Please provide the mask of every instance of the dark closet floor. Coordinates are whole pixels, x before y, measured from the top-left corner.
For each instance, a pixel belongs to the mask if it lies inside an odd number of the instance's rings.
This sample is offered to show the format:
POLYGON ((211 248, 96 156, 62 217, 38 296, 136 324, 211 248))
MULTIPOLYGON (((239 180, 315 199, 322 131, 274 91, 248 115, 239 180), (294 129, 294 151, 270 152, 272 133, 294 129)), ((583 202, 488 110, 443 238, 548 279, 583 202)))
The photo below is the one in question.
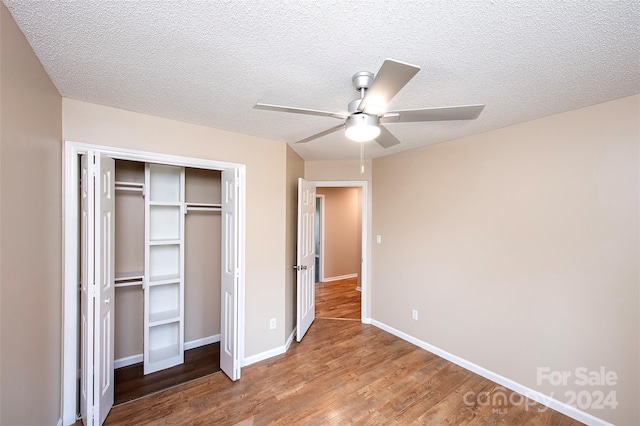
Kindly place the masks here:
POLYGON ((219 355, 220 343, 218 342, 185 351, 185 362, 177 366, 146 375, 143 374, 143 363, 120 368, 115 370, 115 405, 136 399, 220 371, 219 362, 219 355))

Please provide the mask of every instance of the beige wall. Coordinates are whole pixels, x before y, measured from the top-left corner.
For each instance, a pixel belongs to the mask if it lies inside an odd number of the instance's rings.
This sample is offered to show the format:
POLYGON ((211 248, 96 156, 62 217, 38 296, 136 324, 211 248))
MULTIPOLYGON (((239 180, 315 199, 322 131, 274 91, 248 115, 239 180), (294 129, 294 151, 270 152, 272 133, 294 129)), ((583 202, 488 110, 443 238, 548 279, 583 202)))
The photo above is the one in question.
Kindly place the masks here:
POLYGON ((246 203, 247 207, 246 224, 246 276, 245 297, 246 307, 245 330, 245 356, 251 356, 283 345, 285 318, 284 265, 286 223, 285 200, 286 144, 244 135, 69 99, 63 99, 62 106, 63 139, 72 141, 208 159, 241 163, 246 164, 247 184, 246 203), (269 318, 276 318, 278 326, 274 331, 269 329, 269 318))
POLYGON ((297 188, 298 178, 304 177, 304 161, 287 145, 286 156, 286 162, 287 166, 286 173, 286 242, 285 269, 285 338, 288 338, 296 325, 297 287, 296 274, 293 267, 296 263, 297 229, 297 188))
POLYGON ((372 315, 375 319, 519 383, 566 401, 564 390, 615 390, 619 404, 617 410, 586 410, 594 415, 618 424, 639 424, 639 347, 640 331, 639 246, 639 176, 640 96, 633 96, 453 141, 376 159, 373 163, 373 233, 382 235, 382 245, 373 244, 372 315), (618 374, 617 386, 596 388, 575 386, 575 368, 583 367, 596 371, 602 366, 618 374), (537 367, 574 373, 567 388, 537 383, 537 367), (419 310, 419 321, 411 320, 411 309, 419 310))
POLYGON ((324 195, 324 272, 323 279, 329 279, 346 275, 360 274, 361 245, 361 187, 340 187, 334 188, 324 187, 318 187, 316 191, 317 195, 324 195))
POLYGON ((1 59, 0 86, 1 95, 0 106, 1 127, 0 158, 0 216, 0 264, 0 381, 2 388, 0 399, 0 424, 53 425, 60 419, 61 309, 61 269, 62 219, 61 186, 61 98, 3 3, 0 7, 0 55, 1 59))

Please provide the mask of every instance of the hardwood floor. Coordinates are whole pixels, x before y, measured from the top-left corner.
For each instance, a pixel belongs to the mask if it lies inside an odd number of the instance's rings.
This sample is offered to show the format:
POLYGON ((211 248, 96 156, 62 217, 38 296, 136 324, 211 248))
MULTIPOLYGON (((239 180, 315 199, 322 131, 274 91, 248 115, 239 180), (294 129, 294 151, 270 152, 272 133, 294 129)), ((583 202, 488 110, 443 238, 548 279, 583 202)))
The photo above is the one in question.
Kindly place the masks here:
POLYGON ((361 292, 356 290, 357 282, 357 278, 351 278, 342 280, 315 284, 316 300, 315 299, 316 309, 316 318, 322 318, 356 319, 361 320, 361 292))
POLYGON ((219 350, 220 346, 219 342, 185 351, 185 362, 180 365, 153 373, 144 375, 142 363, 116 369, 114 378, 115 388, 115 404, 119 404, 139 398, 220 371, 219 362, 219 350))
POLYGON ((317 318, 300 344, 293 342, 287 353, 243 368, 241 380, 233 383, 221 372, 153 395, 114 407, 106 420, 106 425, 272 425, 377 424, 429 424, 576 425, 580 423, 528 400, 528 404, 513 405, 509 400, 518 402, 518 398, 494 383, 417 347, 373 326, 355 322, 317 318), (489 392, 491 396, 506 396, 496 400, 494 405, 485 405, 476 397, 479 392, 489 392))

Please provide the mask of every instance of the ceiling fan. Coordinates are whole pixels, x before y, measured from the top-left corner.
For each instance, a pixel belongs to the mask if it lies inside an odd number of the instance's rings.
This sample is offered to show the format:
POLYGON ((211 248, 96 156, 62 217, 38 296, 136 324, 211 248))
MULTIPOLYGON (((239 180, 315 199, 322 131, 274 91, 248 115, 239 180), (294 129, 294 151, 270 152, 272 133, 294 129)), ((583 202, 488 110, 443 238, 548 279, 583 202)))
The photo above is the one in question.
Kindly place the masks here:
POLYGON ((258 103, 253 108, 266 110, 311 115, 331 117, 345 121, 341 124, 300 140, 295 143, 306 143, 344 128, 347 138, 359 142, 374 140, 386 149, 401 142, 383 126, 384 123, 437 121, 452 120, 468 120, 477 118, 484 108, 483 104, 473 105, 388 111, 386 108, 391 99, 407 84, 420 69, 418 66, 391 59, 386 59, 375 77, 373 73, 366 71, 357 72, 352 78, 355 89, 360 93, 360 97, 349 103, 347 112, 334 112, 258 103))

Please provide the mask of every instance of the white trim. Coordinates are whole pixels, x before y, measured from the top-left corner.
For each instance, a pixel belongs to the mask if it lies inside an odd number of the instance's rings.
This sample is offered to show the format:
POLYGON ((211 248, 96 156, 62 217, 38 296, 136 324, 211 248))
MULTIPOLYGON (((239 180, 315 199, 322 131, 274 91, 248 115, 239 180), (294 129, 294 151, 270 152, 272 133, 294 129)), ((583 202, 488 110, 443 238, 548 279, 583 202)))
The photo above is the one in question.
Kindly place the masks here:
MULTIPOLYGON (((196 348, 210 344, 220 342, 220 333, 215 335, 210 336, 203 338, 194 340, 184 343, 184 351, 196 348)), ((114 368, 116 369, 132 365, 143 362, 143 355, 142 353, 116 359, 114 362, 114 368)))
POLYGON ((438 356, 509 389, 552 409, 588 425, 613 426, 608 422, 567 404, 498 374, 494 372, 425 342, 376 320, 371 320, 371 324, 400 338, 438 356))
POLYGON ((285 344, 285 352, 288 351, 289 348, 291 344, 292 343, 297 331, 297 327, 296 325, 287 340, 285 344))
POLYGON ((184 350, 188 350, 196 348, 210 344, 220 342, 220 334, 215 334, 217 335, 213 335, 198 339, 197 339, 184 343, 184 350))
POLYGON ((356 278, 358 277, 358 273, 352 273, 354 274, 350 274, 326 278, 321 282, 328 282, 337 281, 345 279, 356 278))
POLYGON ((114 360, 114 369, 122 368, 136 364, 141 363, 144 361, 144 357, 142 353, 133 355, 125 357, 124 357, 114 360))
POLYGON ((78 155, 91 150, 104 154, 116 159, 217 170, 237 169, 240 177, 240 188, 238 220, 239 233, 238 246, 238 270, 240 274, 238 286, 238 317, 236 335, 238 339, 238 364, 244 359, 245 317, 245 269, 246 183, 246 168, 244 164, 211 160, 97 145, 69 141, 65 141, 63 151, 63 232, 64 256, 63 265, 64 269, 63 302, 63 341, 61 406, 63 425, 71 425, 76 422, 77 400, 77 347, 78 275, 78 216, 77 212, 78 200, 78 155))
POLYGON ((267 351, 245 358, 242 363, 243 367, 265 360, 270 358, 276 356, 286 353, 290 346, 293 341, 297 331, 297 327, 294 328, 287 340, 285 345, 277 347, 267 351))
POLYGON ((325 194, 316 194, 316 198, 321 198, 320 209, 319 228, 320 238, 320 253, 316 253, 319 257, 319 265, 318 276, 319 282, 324 282, 324 270, 325 252, 324 248, 325 244, 325 194))
POLYGON ((362 246, 361 283, 362 292, 361 297, 361 322, 368 323, 370 315, 367 302, 370 285, 368 271, 369 260, 368 251, 369 242, 368 216, 369 212, 368 201, 368 181, 309 181, 319 187, 361 187, 361 213, 362 217, 361 222, 362 231, 361 244, 362 246))
POLYGON ((63 426, 63 422, 62 418, 59 418, 59 419, 56 425, 59 426, 63 426))
POLYGON ((285 344, 281 346, 277 347, 267 351, 245 358, 242 364, 243 367, 268 359, 272 357, 280 355, 285 353, 287 349, 285 344))

